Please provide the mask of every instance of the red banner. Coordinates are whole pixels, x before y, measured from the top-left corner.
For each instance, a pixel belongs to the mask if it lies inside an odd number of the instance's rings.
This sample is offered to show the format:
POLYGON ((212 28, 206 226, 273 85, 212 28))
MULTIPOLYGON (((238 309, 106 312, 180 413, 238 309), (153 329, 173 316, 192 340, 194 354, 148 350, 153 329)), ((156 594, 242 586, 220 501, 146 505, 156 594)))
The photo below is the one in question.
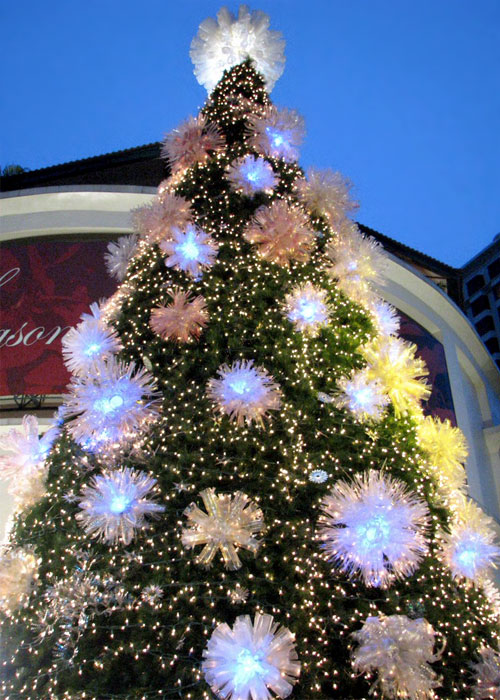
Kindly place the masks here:
POLYGON ((108 240, 49 240, 41 238, 34 241, 19 240, 1 243, 0 255, 0 396, 22 394, 57 394, 64 391, 70 377, 61 360, 61 337, 78 322, 81 314, 87 311, 92 302, 111 295, 116 288, 116 282, 108 276, 104 264, 104 256, 108 240))

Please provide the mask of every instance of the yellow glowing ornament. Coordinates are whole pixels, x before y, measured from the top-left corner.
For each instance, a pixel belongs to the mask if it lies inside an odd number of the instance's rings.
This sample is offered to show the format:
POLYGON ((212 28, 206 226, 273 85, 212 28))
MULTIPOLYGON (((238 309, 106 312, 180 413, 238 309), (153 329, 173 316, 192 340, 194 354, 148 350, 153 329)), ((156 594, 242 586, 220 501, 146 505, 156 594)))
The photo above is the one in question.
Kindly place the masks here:
POLYGON ((409 412, 418 413, 419 403, 429 397, 431 389, 422 378, 429 374, 424 361, 420 358, 415 357, 416 346, 399 338, 391 337, 380 337, 372 340, 362 347, 361 351, 368 363, 366 370, 368 378, 379 379, 392 401, 396 416, 401 417, 409 412))
POLYGON ((465 489, 466 484, 466 474, 463 465, 467 457, 468 452, 466 442, 462 432, 457 428, 453 427, 449 420, 441 421, 439 419, 428 416, 419 421, 417 428, 417 435, 420 446, 429 456, 429 468, 437 480, 439 485, 448 491, 465 489))

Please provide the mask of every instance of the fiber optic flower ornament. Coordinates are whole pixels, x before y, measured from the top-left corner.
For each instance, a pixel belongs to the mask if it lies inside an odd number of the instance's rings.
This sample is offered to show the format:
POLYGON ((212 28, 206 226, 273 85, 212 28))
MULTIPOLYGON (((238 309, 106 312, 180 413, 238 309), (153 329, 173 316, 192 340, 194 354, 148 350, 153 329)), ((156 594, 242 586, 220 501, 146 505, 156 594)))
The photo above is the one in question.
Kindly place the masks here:
POLYGON ((297 655, 294 636, 289 629, 276 623, 272 615, 256 612, 253 624, 249 615, 237 616, 232 628, 226 623, 219 624, 212 634, 203 653, 202 670, 206 680, 217 697, 227 700, 271 700, 272 697, 283 698, 289 697, 299 676, 301 665, 297 655))
POLYGON ((453 523, 450 532, 442 535, 441 557, 455 578, 465 578, 478 583, 482 577, 487 576, 495 565, 500 559, 500 548, 497 544, 493 528, 494 523, 477 505, 463 496, 458 502, 453 523))
POLYGON ((211 154, 222 151, 225 146, 225 141, 215 124, 207 122, 206 118, 201 114, 196 117, 190 117, 166 136, 162 148, 161 154, 167 161, 173 172, 205 162, 211 154))
POLYGON ((199 564, 210 567, 216 554, 220 549, 226 569, 236 570, 242 566, 237 552, 238 548, 243 548, 256 555, 261 543, 254 536, 264 529, 263 512, 243 493, 238 491, 234 494, 216 494, 214 488, 208 488, 200 493, 206 512, 202 511, 194 502, 183 512, 190 525, 182 530, 182 543, 185 548, 190 549, 200 544, 205 545, 195 561, 199 564))
POLYGON ((194 66, 194 73, 199 83, 210 93, 222 77, 224 71, 245 61, 250 56, 256 69, 264 77, 269 93, 283 72, 285 63, 284 50, 285 43, 280 32, 269 30, 270 19, 268 15, 259 11, 250 12, 246 5, 240 5, 237 19, 227 8, 222 8, 217 14, 217 20, 209 17, 201 23, 197 36, 191 41, 190 56, 194 66))
POLYGON ((404 483, 374 469, 365 473, 356 475, 350 483, 339 479, 322 501, 323 514, 320 520, 319 535, 329 559, 351 577, 360 575, 367 586, 387 588, 396 580, 405 578, 416 570, 427 550, 426 533, 430 519, 426 503, 410 492, 404 483))
POLYGON ((365 305, 371 316, 377 331, 383 336, 397 336, 400 326, 400 320, 396 308, 378 297, 374 296, 373 298, 368 298, 365 305))
POLYGON ((254 216, 244 231, 243 237, 249 242, 257 245, 258 254, 265 260, 283 266, 288 266, 291 261, 307 262, 315 242, 315 237, 307 217, 298 207, 290 206, 285 200, 275 200, 269 207, 265 206, 259 207, 254 216))
POLYGON ((104 257, 107 270, 110 276, 121 282, 125 278, 128 266, 137 249, 138 238, 137 235, 121 236, 117 241, 112 241, 108 244, 106 253, 104 257))
POLYGON ((134 363, 126 364, 113 357, 108 360, 96 363, 94 372, 90 375, 74 378, 69 387, 70 393, 65 396, 65 414, 73 417, 67 424, 70 434, 80 444, 94 446, 111 446, 117 443, 123 443, 134 437, 140 429, 159 415, 157 394, 154 378, 144 369, 137 370, 134 363))
POLYGON ((430 464, 430 469, 440 486, 447 491, 464 490, 466 486, 466 474, 463 464, 467 457, 468 451, 465 438, 460 429, 452 426, 449 420, 442 421, 430 416, 420 418, 417 427, 417 434, 419 445, 427 453, 430 464))
POLYGON ((474 690, 474 697, 478 700, 500 700, 500 652, 490 647, 483 646, 479 651, 480 661, 471 665, 476 680, 476 684, 474 690))
POLYGON ((169 292, 172 302, 166 306, 158 306, 151 311, 150 326, 152 330, 166 340, 172 340, 182 344, 198 339, 207 323, 209 318, 205 301, 202 295, 195 297, 178 289, 175 289, 169 292))
POLYGON ((132 210, 132 223, 147 243, 159 243, 164 240, 172 238, 172 229, 184 229, 192 220, 192 214, 189 201, 170 192, 163 192, 150 204, 132 210))
POLYGON ((299 200, 304 203, 306 207, 314 213, 325 216, 331 226, 336 226, 346 215, 357 208, 358 204, 351 199, 350 192, 352 184, 340 173, 329 170, 319 170, 312 168, 307 171, 306 178, 298 181, 296 187, 299 200))
POLYGON ((227 167, 226 171, 228 180, 233 190, 251 197, 258 192, 271 194, 278 181, 278 180, 270 164, 262 158, 251 155, 247 155, 236 160, 227 167))
POLYGON ((303 119, 296 111, 285 108, 279 109, 273 105, 269 105, 263 112, 249 115, 247 129, 248 138, 247 143, 250 148, 266 156, 274 158, 281 158, 289 163, 297 160, 299 155, 298 148, 304 139, 305 131, 305 124, 303 119))
POLYGON ((32 591, 37 579, 38 561, 32 552, 25 549, 18 548, 0 553, 0 608, 9 615, 24 604, 32 591))
POLYGON ((375 283, 379 285, 384 284, 384 277, 387 261, 383 247, 370 236, 365 236, 360 233, 355 223, 342 224, 342 233, 328 244, 326 252, 333 264, 328 268, 328 274, 337 281, 339 287, 350 299, 364 304, 370 299, 372 292, 371 286, 375 283))
POLYGON ((420 402, 426 400, 430 394, 430 389, 425 380, 428 370, 423 360, 415 356, 417 350, 416 346, 401 339, 402 338, 390 337, 378 337, 361 347, 361 352, 367 361, 366 373, 369 378, 379 380, 392 402, 396 416, 404 415, 411 411, 418 412, 420 402))
POLYGON ((220 378, 208 380, 207 396, 214 402, 216 410, 226 415, 238 425, 255 423, 262 425, 269 412, 281 408, 281 392, 278 385, 263 367, 253 367, 253 360, 247 361, 235 361, 231 366, 225 364, 221 366, 218 372, 220 378))
POLYGON ((184 272, 195 278, 202 274, 204 270, 212 266, 216 259, 218 246, 212 237, 194 225, 189 224, 184 231, 176 228, 172 230, 172 240, 164 241, 160 244, 161 250, 166 254, 165 265, 184 272))
POLYGON ((355 671, 367 674, 377 673, 377 679, 370 692, 378 688, 384 697, 392 699, 399 698, 407 698, 411 700, 430 700, 436 697, 433 690, 441 685, 440 680, 430 664, 439 660, 442 655, 442 650, 435 652, 435 631, 425 619, 411 619, 404 615, 385 616, 381 615, 367 618, 360 630, 351 635, 358 644, 351 654, 352 665, 355 671))
POLYGON ((379 421, 382 417, 386 408, 390 403, 390 398, 384 391, 382 384, 378 379, 370 379, 365 370, 352 370, 350 377, 342 377, 336 382, 341 394, 334 399, 335 405, 340 408, 347 408, 357 420, 363 422, 372 420, 379 421))
POLYGON ((306 283, 293 289, 292 292, 285 296, 285 312, 288 319, 294 326, 296 330, 313 337, 317 335, 322 327, 328 324, 329 316, 329 311, 327 303, 327 292, 320 288, 316 287, 310 283, 306 283))
POLYGON ((105 360, 116 354, 122 348, 117 334, 112 327, 108 326, 102 318, 98 305, 92 303, 91 314, 85 314, 82 321, 66 333, 62 339, 62 350, 64 363, 69 371, 76 376, 82 376, 88 373, 98 360, 105 360))
POLYGON ((0 457, 0 477, 16 480, 28 478, 36 474, 42 469, 45 460, 57 435, 57 430, 53 428, 48 430, 44 435, 39 436, 39 427, 37 417, 29 415, 23 417, 21 430, 12 429, 4 436, 0 438, 0 448, 10 453, 0 457))
POLYGON ((164 511, 164 507, 152 501, 151 494, 157 481, 145 473, 131 468, 122 468, 92 477, 90 483, 83 487, 78 505, 82 510, 76 514, 76 518, 87 533, 91 536, 106 542, 129 544, 135 536, 137 531, 145 527, 147 516, 155 516, 164 511))

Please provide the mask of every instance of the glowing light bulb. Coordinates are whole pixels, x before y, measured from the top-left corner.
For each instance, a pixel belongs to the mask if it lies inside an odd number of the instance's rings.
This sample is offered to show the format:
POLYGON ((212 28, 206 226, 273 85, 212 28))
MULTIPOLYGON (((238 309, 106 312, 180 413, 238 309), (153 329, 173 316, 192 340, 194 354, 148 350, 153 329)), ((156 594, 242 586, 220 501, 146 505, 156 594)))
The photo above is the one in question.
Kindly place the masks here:
POLYGON ((99 411, 103 413, 107 414, 111 413, 119 408, 123 405, 124 401, 123 397, 117 394, 109 398, 99 399, 94 402, 94 408, 99 411))
POLYGON ((249 392, 249 387, 246 378, 242 377, 241 378, 237 378, 230 382, 229 384, 232 390, 236 392, 237 394, 242 395, 249 392))
POLYGON ((304 321, 311 323, 315 321, 320 314, 323 318, 322 310, 316 301, 304 299, 300 301, 299 306, 299 312, 304 321))
POLYGON ((188 233, 185 241, 177 246, 176 248, 186 259, 191 260, 197 260, 200 253, 199 248, 194 239, 191 233, 188 233))
POLYGON ((276 131, 269 127, 267 127, 266 132, 268 135, 270 140, 273 147, 278 148, 283 145, 287 143, 283 133, 276 131))
POLYGON ((85 355, 90 356, 91 356, 97 353, 101 348, 100 344, 96 343, 92 343, 87 347, 85 351, 85 355))
POLYGON ((236 667, 233 682, 236 689, 240 688, 243 685, 247 684, 250 680, 256 676, 261 676, 265 674, 267 669, 261 664, 261 659, 259 654, 253 654, 249 649, 242 649, 239 653, 236 659, 236 667))
POLYGON ((122 494, 116 494, 112 499, 110 503, 110 511, 115 514, 120 514, 126 511, 130 505, 130 500, 122 494))
POLYGON ((360 538, 364 538, 364 544, 370 548, 382 546, 387 543, 391 532, 390 526, 384 514, 379 513, 358 528, 358 534, 360 538))

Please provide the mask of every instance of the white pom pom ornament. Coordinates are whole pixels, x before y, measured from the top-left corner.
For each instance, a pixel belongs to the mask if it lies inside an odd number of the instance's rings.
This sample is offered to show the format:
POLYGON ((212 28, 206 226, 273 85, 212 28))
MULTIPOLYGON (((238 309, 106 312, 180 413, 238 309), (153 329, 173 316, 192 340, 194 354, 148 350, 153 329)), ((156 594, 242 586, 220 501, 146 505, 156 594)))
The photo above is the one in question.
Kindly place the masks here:
POLYGON ((291 694, 300 672, 300 665, 295 647, 294 637, 288 628, 278 626, 272 615, 256 613, 253 624, 249 615, 237 617, 232 629, 227 623, 219 624, 214 631, 203 653, 204 659, 202 667, 206 680, 217 697, 227 700, 272 700, 271 690, 277 698, 286 698, 291 694))
POLYGON ((284 50, 285 43, 279 32, 269 30, 269 15, 259 11, 250 12, 246 5, 239 7, 238 19, 226 8, 222 8, 217 15, 217 20, 209 17, 201 23, 197 36, 191 41, 190 56, 194 66, 194 73, 199 83, 210 93, 222 77, 224 71, 243 62, 250 57, 259 73, 264 77, 269 93, 283 72, 285 63, 284 50))

